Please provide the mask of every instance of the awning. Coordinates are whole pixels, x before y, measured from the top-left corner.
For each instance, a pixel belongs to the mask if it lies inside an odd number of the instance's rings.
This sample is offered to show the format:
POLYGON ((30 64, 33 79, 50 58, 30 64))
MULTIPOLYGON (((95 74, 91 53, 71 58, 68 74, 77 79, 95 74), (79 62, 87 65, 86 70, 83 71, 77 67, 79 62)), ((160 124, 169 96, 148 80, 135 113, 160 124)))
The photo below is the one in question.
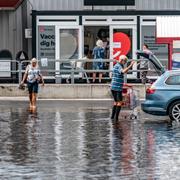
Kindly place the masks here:
POLYGON ((17 8, 22 2, 24 0, 0 0, 0 10, 13 10, 17 8))

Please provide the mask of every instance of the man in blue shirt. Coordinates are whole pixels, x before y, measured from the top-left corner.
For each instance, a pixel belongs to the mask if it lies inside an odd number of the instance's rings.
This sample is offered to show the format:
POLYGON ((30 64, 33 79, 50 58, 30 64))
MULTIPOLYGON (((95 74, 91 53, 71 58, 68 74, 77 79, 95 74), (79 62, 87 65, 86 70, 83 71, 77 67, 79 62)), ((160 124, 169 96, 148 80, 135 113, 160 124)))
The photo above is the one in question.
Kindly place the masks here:
POLYGON ((124 73, 127 73, 131 67, 132 67, 135 62, 133 60, 130 64, 130 65, 125 68, 124 67, 124 66, 127 62, 128 58, 124 55, 121 55, 118 62, 116 64, 113 68, 112 78, 111 85, 111 90, 114 100, 114 104, 112 110, 112 114, 111 119, 115 120, 116 124, 118 120, 118 119, 122 104, 122 92, 124 80, 124 73))

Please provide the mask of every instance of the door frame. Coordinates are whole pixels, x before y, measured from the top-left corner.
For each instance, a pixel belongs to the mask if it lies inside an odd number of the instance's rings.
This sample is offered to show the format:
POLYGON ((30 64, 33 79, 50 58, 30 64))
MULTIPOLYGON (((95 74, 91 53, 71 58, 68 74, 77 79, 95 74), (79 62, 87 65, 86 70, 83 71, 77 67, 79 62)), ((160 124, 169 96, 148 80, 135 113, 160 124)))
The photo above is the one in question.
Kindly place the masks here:
MULTIPOLYGON (((132 59, 136 59, 137 58, 136 54, 137 46, 137 26, 132 24, 132 25, 127 24, 124 24, 120 25, 110 25, 110 59, 113 59, 113 30, 116 29, 132 29, 132 59)), ((133 72, 132 74, 128 74, 127 77, 131 79, 136 78, 137 78, 137 72, 133 72)), ((137 66, 135 63, 133 66, 133 70, 137 70, 137 66)), ((114 68, 113 67, 113 63, 110 63, 110 69, 114 68)))
MULTIPOLYGON (((62 29, 78 29, 79 31, 78 44, 79 42, 78 47, 79 45, 78 54, 79 54, 78 59, 82 59, 83 57, 83 44, 84 39, 83 36, 84 38, 83 31, 83 26, 79 26, 75 25, 73 26, 67 25, 67 26, 65 25, 63 26, 56 26, 55 29, 55 38, 56 36, 55 41, 55 59, 58 60, 60 59, 60 45, 61 47, 60 40, 60 35, 59 31, 62 29)), ((55 70, 58 71, 60 70, 60 64, 61 63, 57 62, 55 64, 55 70)), ((57 72, 56 75, 58 74, 57 72)))

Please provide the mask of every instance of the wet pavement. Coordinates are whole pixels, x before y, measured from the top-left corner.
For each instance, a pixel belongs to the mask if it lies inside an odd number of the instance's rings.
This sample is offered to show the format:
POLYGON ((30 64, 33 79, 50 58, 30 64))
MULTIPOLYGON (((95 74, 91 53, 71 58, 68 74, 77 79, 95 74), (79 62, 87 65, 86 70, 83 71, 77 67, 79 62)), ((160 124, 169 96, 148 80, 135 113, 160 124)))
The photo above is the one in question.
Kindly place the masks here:
POLYGON ((169 118, 165 117, 162 118, 146 115, 140 111, 137 119, 131 120, 127 116, 132 111, 123 111, 118 126, 113 126, 109 117, 110 115, 111 101, 105 101, 100 102, 92 101, 38 101, 38 108, 36 112, 28 112, 28 101, 1 101, 0 106, 0 179, 5 180, 19 180, 23 179, 44 180, 92 180, 117 180, 149 180, 160 179, 164 180, 175 179, 179 179, 180 175, 180 129, 177 125, 169 129, 165 121, 169 118))

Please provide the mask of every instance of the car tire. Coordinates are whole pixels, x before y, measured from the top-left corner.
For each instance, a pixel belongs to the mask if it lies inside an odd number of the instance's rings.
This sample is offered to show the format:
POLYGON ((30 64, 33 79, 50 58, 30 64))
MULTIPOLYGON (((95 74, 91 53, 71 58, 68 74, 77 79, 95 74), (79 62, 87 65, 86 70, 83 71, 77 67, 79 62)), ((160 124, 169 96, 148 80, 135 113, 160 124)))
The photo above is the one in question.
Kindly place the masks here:
POLYGON ((173 121, 180 121, 180 101, 175 101, 177 102, 172 103, 169 108, 169 116, 172 122, 173 121))

